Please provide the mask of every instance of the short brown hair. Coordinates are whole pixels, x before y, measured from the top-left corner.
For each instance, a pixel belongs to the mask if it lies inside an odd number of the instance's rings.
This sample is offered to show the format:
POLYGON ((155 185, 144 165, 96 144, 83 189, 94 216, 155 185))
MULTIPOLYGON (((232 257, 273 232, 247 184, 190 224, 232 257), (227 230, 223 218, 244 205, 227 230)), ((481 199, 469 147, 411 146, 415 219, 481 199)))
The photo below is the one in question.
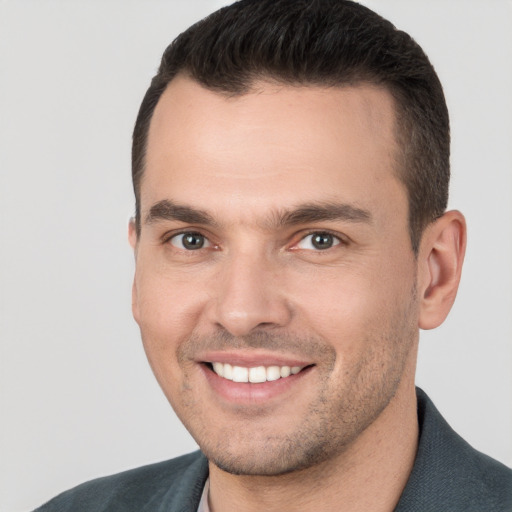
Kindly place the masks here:
POLYGON ((143 173, 149 127, 154 109, 166 87, 178 73, 185 73, 204 87, 233 95, 241 95, 249 91, 256 80, 269 79, 292 85, 347 86, 369 83, 384 87, 393 95, 396 107, 396 136, 400 150, 397 156, 397 175, 406 187, 409 204, 409 226, 412 248, 417 252, 424 227, 445 212, 448 198, 450 138, 448 113, 441 84, 435 71, 424 52, 411 37, 368 8, 348 0, 242 0, 217 11, 192 26, 176 38, 164 52, 158 72, 152 80, 140 107, 133 134, 132 159, 132 174, 136 203, 136 227, 140 231, 140 186, 143 173))

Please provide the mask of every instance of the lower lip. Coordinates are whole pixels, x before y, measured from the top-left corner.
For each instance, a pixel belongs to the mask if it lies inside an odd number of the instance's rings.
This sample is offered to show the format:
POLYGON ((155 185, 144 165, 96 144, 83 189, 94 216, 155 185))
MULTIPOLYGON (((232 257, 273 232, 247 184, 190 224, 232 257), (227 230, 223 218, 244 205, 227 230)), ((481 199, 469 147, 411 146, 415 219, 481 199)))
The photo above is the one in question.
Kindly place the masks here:
POLYGON ((201 369, 212 389, 219 395, 227 401, 240 404, 261 403, 288 392, 301 382, 312 370, 313 366, 307 367, 298 373, 287 377, 261 383, 242 383, 234 382, 219 376, 205 364, 200 364, 201 369))

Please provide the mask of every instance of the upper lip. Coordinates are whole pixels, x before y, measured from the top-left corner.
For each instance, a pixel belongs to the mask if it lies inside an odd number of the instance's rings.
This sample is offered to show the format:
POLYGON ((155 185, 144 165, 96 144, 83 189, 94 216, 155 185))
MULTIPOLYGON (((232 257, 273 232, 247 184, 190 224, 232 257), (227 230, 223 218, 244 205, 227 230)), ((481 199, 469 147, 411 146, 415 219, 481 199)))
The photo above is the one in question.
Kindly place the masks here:
POLYGON ((259 352, 223 351, 213 351, 202 354, 196 360, 199 362, 209 363, 216 362, 244 367, 254 367, 263 366, 267 367, 272 366, 288 366, 292 367, 296 366, 303 367, 313 364, 312 362, 298 357, 290 356, 268 352, 263 353, 259 352))

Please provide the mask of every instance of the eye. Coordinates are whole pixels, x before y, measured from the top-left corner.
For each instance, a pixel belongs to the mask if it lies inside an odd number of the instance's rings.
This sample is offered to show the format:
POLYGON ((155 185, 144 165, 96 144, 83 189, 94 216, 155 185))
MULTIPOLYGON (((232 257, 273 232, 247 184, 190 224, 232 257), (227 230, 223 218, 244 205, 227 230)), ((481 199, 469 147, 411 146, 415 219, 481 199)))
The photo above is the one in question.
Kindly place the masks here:
POLYGON ((326 232, 316 232, 308 235, 301 239, 299 243, 297 244, 297 248, 301 249, 314 250, 326 250, 330 248, 340 244, 341 240, 333 234, 326 232))
POLYGON ((200 233, 196 232, 185 232, 187 233, 182 233, 172 236, 169 240, 170 244, 180 249, 189 251, 192 250, 196 250, 211 246, 211 244, 205 236, 200 233))

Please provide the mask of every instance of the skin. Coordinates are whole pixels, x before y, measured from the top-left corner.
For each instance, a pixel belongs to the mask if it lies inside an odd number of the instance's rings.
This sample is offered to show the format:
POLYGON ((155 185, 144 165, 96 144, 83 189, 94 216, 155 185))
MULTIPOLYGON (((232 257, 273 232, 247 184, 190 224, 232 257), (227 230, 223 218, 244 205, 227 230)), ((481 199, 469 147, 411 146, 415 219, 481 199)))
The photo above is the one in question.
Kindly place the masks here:
POLYGON ((449 212, 426 229, 417 257, 412 251, 408 232, 406 191, 395 175, 394 104, 389 92, 369 85, 343 88, 295 87, 259 82, 250 93, 232 98, 207 90, 183 75, 173 80, 157 105, 149 131, 145 173, 141 185, 141 234, 131 224, 129 238, 137 256, 133 293, 133 310, 150 364, 168 400, 210 461, 210 506, 212 510, 305 510, 309 506, 322 510, 394 510, 413 465, 418 434, 414 380, 419 328, 433 328, 443 321, 455 299, 465 247, 465 224, 461 213, 449 212), (243 366, 297 364, 308 368, 295 377, 261 385, 231 383, 213 374, 206 363, 214 361, 229 362, 243 366), (192 251, 183 245, 183 233, 194 233, 204 246, 192 251), (312 234, 327 234, 332 246, 319 249, 312 244, 312 234))

